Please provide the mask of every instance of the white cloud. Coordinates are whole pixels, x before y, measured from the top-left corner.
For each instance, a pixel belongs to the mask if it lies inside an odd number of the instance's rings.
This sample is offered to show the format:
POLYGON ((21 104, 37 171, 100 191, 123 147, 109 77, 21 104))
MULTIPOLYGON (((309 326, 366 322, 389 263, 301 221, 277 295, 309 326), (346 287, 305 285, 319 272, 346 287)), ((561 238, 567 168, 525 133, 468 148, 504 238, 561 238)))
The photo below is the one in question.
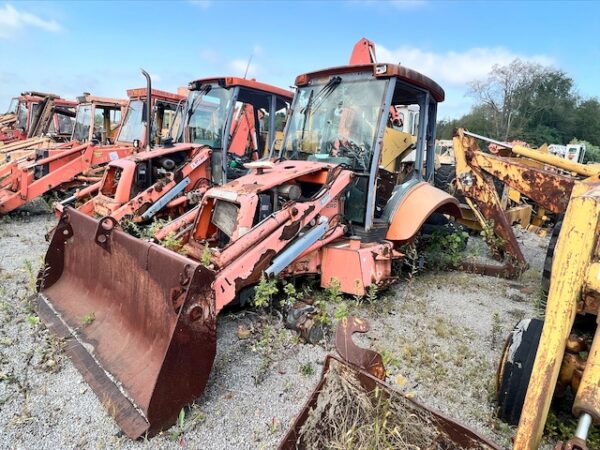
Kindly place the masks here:
POLYGON ((552 65, 555 61, 550 57, 543 55, 525 55, 512 52, 502 47, 490 48, 474 48, 461 51, 435 52, 425 51, 415 47, 404 46, 397 49, 391 50, 377 44, 376 49, 378 61, 394 63, 398 63, 418 71, 433 79, 441 85, 449 84, 458 86, 465 85, 469 82, 486 76, 495 64, 504 65, 508 64, 516 58, 539 63, 545 65, 552 65))
POLYGON ((189 0, 189 3, 193 5, 197 6, 203 9, 206 9, 210 7, 212 3, 212 1, 210 0, 189 0))
POLYGON ((212 49, 206 48, 201 50, 200 51, 200 56, 202 60, 206 62, 215 64, 219 62, 221 58, 220 57, 219 53, 212 49))
POLYGON ((261 71, 260 66, 255 63, 253 59, 248 66, 249 59, 245 59, 237 58, 229 61, 228 66, 234 75, 241 77, 245 74, 247 67, 248 69, 246 77, 255 77, 259 75, 261 71))
POLYGON ((58 32, 62 30, 61 24, 54 20, 46 20, 28 12, 18 10, 10 4, 6 4, 2 7, 0 7, 0 38, 8 38, 14 33, 27 27, 35 27, 50 32, 58 32))

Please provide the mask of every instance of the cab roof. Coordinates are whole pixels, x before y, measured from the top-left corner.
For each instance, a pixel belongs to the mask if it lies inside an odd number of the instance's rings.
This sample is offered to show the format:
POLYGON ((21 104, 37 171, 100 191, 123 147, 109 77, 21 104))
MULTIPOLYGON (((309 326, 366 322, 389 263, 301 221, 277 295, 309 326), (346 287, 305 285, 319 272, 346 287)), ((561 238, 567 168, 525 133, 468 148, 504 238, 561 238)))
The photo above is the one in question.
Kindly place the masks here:
POLYGON ((114 106, 117 107, 123 107, 127 105, 127 100, 114 98, 95 96, 85 92, 82 96, 77 96, 77 101, 80 103, 95 103, 114 106))
POLYGON ((75 107, 77 106, 77 102, 73 100, 69 100, 60 98, 58 98, 54 100, 54 105, 60 107, 75 107))
MULTIPOLYGON (((171 101, 177 103, 185 99, 186 97, 181 95, 161 90, 156 89, 152 89, 152 97, 156 99, 171 101)), ((147 88, 136 88, 127 90, 127 94, 130 99, 136 99, 143 98, 147 96, 147 88)))
POLYGON ((236 77, 214 77, 210 78, 204 78, 193 81, 189 83, 189 90, 198 90, 202 84, 211 83, 217 83, 227 88, 238 86, 265 92, 277 95, 291 101, 293 97, 293 93, 291 91, 268 84, 256 81, 256 79, 248 79, 236 77))
POLYGON ((60 96, 55 94, 50 93, 46 93, 34 91, 27 91, 21 93, 20 99, 28 101, 37 101, 42 100, 46 98, 60 98, 60 96))
POLYGON ((397 78, 407 83, 428 91, 437 102, 442 102, 445 97, 445 93, 442 87, 430 78, 418 72, 403 66, 396 64, 378 63, 366 64, 339 66, 302 74, 296 77, 295 84, 299 87, 307 85, 310 81, 314 79, 350 73, 365 72, 371 72, 375 78, 397 78))

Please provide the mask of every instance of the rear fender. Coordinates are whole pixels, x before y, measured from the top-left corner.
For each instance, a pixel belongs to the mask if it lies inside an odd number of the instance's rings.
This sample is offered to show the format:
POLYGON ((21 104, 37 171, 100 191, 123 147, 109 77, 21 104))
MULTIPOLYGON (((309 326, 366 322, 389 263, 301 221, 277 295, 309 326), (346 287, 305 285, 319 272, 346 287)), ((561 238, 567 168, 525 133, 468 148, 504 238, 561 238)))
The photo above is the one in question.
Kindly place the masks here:
POLYGON ((414 182, 403 194, 395 210, 390 216, 390 225, 386 235, 386 239, 399 242, 405 242, 411 240, 417 233, 428 217, 435 212, 446 214, 459 218, 462 217, 457 199, 445 192, 432 186, 425 182, 414 182))

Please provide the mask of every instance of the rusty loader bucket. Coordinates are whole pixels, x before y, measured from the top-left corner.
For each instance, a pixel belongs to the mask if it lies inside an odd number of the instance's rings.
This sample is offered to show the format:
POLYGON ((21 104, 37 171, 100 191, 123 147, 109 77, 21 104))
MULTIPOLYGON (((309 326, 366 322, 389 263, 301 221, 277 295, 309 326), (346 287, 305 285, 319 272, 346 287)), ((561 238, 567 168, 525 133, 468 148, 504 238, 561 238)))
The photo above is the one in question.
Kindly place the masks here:
POLYGON ((66 350, 75 365, 123 431, 132 438, 154 434, 174 423, 182 407, 199 396, 207 382, 216 352, 216 322, 212 284, 215 275, 203 266, 160 246, 133 237, 117 229, 115 220, 107 217, 98 221, 71 208, 66 208, 53 235, 39 279, 36 306, 39 315, 51 331, 66 341, 66 350))
POLYGON ((385 372, 381 355, 371 350, 359 347, 353 343, 351 337, 354 332, 365 332, 369 329, 367 321, 350 317, 340 321, 336 334, 336 349, 340 357, 330 355, 326 357, 321 379, 308 401, 296 418, 288 432, 279 445, 279 450, 335 448, 352 448, 357 449, 388 448, 398 449, 499 450, 500 447, 482 437, 472 430, 402 394, 383 382, 385 372))

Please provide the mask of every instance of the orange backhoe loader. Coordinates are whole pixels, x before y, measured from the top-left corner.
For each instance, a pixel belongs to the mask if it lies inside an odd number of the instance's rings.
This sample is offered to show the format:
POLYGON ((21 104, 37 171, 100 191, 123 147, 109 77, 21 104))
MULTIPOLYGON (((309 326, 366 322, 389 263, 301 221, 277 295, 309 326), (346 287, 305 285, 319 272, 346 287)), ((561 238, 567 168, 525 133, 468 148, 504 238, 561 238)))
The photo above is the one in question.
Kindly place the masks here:
POLYGON ((14 114, 8 114, 0 118, 0 148, 5 154, 7 144, 30 140, 34 138, 40 138, 47 135, 51 137, 54 142, 63 142, 69 138, 73 129, 73 117, 75 117, 75 107, 78 103, 71 100, 65 100, 54 94, 47 94, 39 92, 25 92, 15 99, 9 110, 14 110, 14 114))
MULTIPOLYGON (((287 104, 291 103, 292 93, 263 83, 229 77, 196 80, 190 86, 190 97, 183 114, 185 120, 180 119, 183 138, 191 140, 190 144, 167 142, 161 147, 110 162, 102 180, 98 194, 78 208, 82 212, 96 217, 110 216, 118 221, 125 219, 137 222, 146 222, 155 217, 178 217, 191 206, 198 204, 203 194, 213 183, 211 172, 211 156, 213 152, 227 155, 227 168, 217 167, 217 172, 222 172, 218 179, 238 177, 241 167, 240 161, 250 161, 262 156, 269 143, 275 142, 276 127, 263 131, 261 124, 268 117, 275 117, 278 111, 287 114, 287 104), (222 112, 215 106, 216 100, 230 91, 236 100, 224 103, 222 112)), ((85 189, 61 203, 65 205, 88 195, 85 189)), ((174 231, 172 224, 162 232, 174 231)), ((185 224, 186 218, 175 223, 185 224)), ((193 220, 193 213, 187 217, 193 220)))
POLYGON ((99 108, 92 102, 87 102, 79 107, 71 143, 67 145, 38 151, 35 160, 31 162, 16 161, 0 169, 0 213, 8 213, 34 199, 56 189, 68 190, 81 186, 94 185, 97 190, 105 164, 129 155, 150 146, 154 139, 160 139, 161 130, 155 127, 162 124, 164 116, 168 114, 174 115, 179 103, 184 97, 162 91, 154 90, 149 87, 142 89, 134 89, 127 92, 130 98, 125 116, 119 128, 117 120, 120 115, 120 109, 99 108), (153 125, 146 126, 148 114, 153 125), (112 136, 117 132, 114 145, 112 136), (152 93, 148 99, 148 92, 152 93))
POLYGON ((36 116, 29 130, 25 139, 16 141, 0 146, 0 168, 10 161, 17 160, 22 160, 35 155, 36 149, 47 147, 59 143, 70 141, 73 132, 75 120, 77 102, 53 97, 46 97, 39 105, 36 111, 36 116))
MULTIPOLYGON (((19 100, 18 97, 13 97, 6 112, 0 114, 0 131, 14 126, 17 118, 16 114, 19 100)), ((4 143, 0 142, 0 146, 4 143)))
MULTIPOLYGON (((67 352, 124 432, 132 438, 155 433, 174 423, 181 408, 201 394, 208 380, 216 350, 216 315, 228 304, 247 301, 261 277, 317 276, 324 287, 336 278, 343 293, 362 294, 372 285, 384 286, 393 281, 392 260, 402 257, 398 246, 413 239, 432 213, 459 214, 457 200, 423 181, 432 177, 437 103, 445 98, 440 86, 421 74, 399 65, 378 63, 344 66, 300 75, 284 139, 278 152, 271 141, 271 154, 277 161, 261 160, 244 164, 249 173, 206 192, 190 229, 181 239, 189 258, 123 232, 111 216, 97 220, 67 206, 53 235, 39 279, 36 306, 40 317, 54 333, 69 340, 67 352), (416 105, 420 112, 415 161, 410 172, 404 171, 398 156, 411 145, 405 133, 395 129, 388 113, 394 105, 416 105), (94 323, 82 326, 82 317, 94 313, 94 323)), ((183 130, 192 142, 212 144, 225 139, 208 119, 192 116, 183 130)), ((195 95, 214 93, 215 102, 205 106, 227 113, 226 103, 236 100, 234 91, 200 82, 195 95)), ((278 109, 276 96, 271 96, 271 111, 278 109)), ((271 113, 269 131, 273 134, 275 118, 271 113)), ((220 162, 224 179, 227 175, 223 156, 220 162)))

